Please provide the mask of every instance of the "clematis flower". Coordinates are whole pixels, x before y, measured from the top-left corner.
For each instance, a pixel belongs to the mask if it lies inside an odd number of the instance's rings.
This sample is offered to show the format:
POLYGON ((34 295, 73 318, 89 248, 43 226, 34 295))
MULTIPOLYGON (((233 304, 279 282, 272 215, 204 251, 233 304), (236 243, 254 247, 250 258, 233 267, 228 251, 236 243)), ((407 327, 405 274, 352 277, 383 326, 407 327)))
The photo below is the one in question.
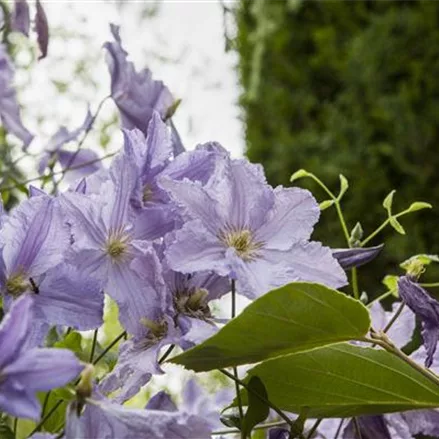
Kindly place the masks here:
MULTIPOLYGON (((110 179, 103 184, 99 195, 89 196, 69 191, 59 198, 69 218, 74 241, 72 248, 71 262, 86 276, 92 276, 100 282, 101 286, 118 304, 121 322, 127 331, 132 334, 137 330, 140 318, 150 318, 155 316, 158 310, 162 309, 162 299, 158 291, 152 288, 148 275, 148 267, 157 268, 155 252, 147 242, 137 239, 133 225, 134 215, 130 205, 130 200, 137 181, 137 168, 128 155, 122 154, 115 159, 110 170, 110 179)), ((150 218, 147 238, 154 239, 162 235, 162 224, 154 218, 150 218)))
POLYGON ((23 143, 23 149, 27 149, 34 136, 23 126, 20 116, 20 112, 15 91, 12 86, 13 82, 14 70, 5 46, 0 43, 0 120, 6 130, 20 139, 23 143))
POLYGON ((62 349, 41 349, 37 348, 29 349, 28 339, 33 321, 33 298, 29 295, 24 295, 14 303, 9 312, 0 325, 0 349, 2 353, 0 360, 0 410, 14 416, 38 420, 40 415, 40 404, 35 393, 39 391, 48 391, 54 388, 63 386, 76 377, 83 368, 76 357, 71 351, 62 349))
POLYGON ((21 203, 4 222, 1 235, 0 280, 0 290, 4 296, 4 304, 8 307, 13 300, 25 293, 35 294, 34 305, 33 345, 40 345, 50 325, 64 325, 83 330, 94 329, 102 324, 103 312, 103 295, 99 283, 92 279, 83 276, 75 267, 68 265, 64 262, 65 254, 70 245, 70 235, 58 202, 44 193, 34 191, 32 198, 21 203))
MULTIPOLYGON (((212 273, 196 273, 192 275, 186 275, 172 271, 164 264, 162 272, 161 266, 149 267, 149 282, 154 290, 158 291, 163 300, 161 309, 156 308, 156 315, 152 316, 146 308, 142 313, 141 305, 137 304, 137 311, 140 317, 133 338, 122 343, 120 347, 118 362, 113 370, 101 383, 100 390, 106 394, 118 391, 115 400, 121 404, 139 392, 141 387, 149 381, 152 375, 163 373, 159 363, 159 354, 165 346, 174 345, 187 349, 209 337, 217 331, 208 306, 208 302, 221 296, 230 290, 227 280, 212 273)), ((163 247, 158 248, 158 254, 162 255, 163 247)))
POLYGON ((196 439, 210 438, 210 429, 206 420, 200 416, 186 413, 181 411, 167 412, 155 410, 129 409, 114 403, 104 398, 95 392, 92 398, 88 398, 85 411, 78 417, 76 403, 70 404, 67 411, 67 420, 64 438, 69 439, 107 438, 107 439, 134 438, 179 439, 196 439))
POLYGON ((439 303, 433 298, 417 283, 409 276, 401 276, 398 281, 398 289, 400 297, 415 314, 420 317, 422 324, 422 332, 423 342, 427 352, 425 363, 425 367, 430 367, 433 361, 434 356, 439 338, 439 303))
POLYGON ((138 128, 145 134, 154 111, 158 112, 162 120, 167 119, 167 113, 174 104, 174 100, 168 88, 160 81, 153 80, 152 75, 149 69, 145 69, 137 73, 132 62, 127 61, 128 54, 122 47, 119 32, 119 27, 112 24, 110 26, 115 42, 107 42, 104 46, 108 52, 107 62, 111 77, 111 94, 120 112, 123 128, 131 129, 138 128))
POLYGON ((51 138, 45 148, 46 152, 42 157, 40 161, 38 171, 42 175, 49 164, 54 160, 58 160, 63 170, 73 168, 67 174, 70 180, 74 180, 85 177, 93 173, 102 168, 102 164, 98 159, 98 155, 93 151, 89 149, 81 149, 77 151, 70 151, 64 148, 65 144, 74 141, 84 132, 88 131, 93 121, 93 117, 88 109, 86 116, 83 122, 79 127, 72 131, 68 131, 66 127, 62 126, 51 138))
POLYGON ((273 190, 266 182, 261 169, 244 160, 232 160, 224 158, 222 167, 217 168, 210 184, 203 187, 196 182, 161 179, 161 185, 168 190, 175 203, 183 208, 183 214, 187 221, 181 230, 177 231, 175 241, 168 249, 166 255, 170 268, 185 273, 207 270, 214 271, 221 276, 228 276, 237 280, 238 291, 252 299, 272 289, 293 281, 302 280, 318 282, 334 287, 339 287, 346 283, 345 273, 328 249, 316 242, 309 242, 310 235, 319 215, 318 204, 309 192, 304 189, 279 187, 273 190))

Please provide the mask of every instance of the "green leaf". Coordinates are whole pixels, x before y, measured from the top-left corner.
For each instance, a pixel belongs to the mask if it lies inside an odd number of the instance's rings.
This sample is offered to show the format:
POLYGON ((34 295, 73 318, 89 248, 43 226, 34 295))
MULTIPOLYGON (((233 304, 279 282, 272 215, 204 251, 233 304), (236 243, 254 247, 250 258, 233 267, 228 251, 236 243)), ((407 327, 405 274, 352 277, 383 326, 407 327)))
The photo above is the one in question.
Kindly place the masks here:
MULTIPOLYGON (((414 409, 435 408, 439 407, 439 388, 426 377, 399 358, 381 349, 366 348, 343 343, 325 347, 311 351, 293 354, 266 361, 250 370, 246 382, 253 376, 258 376, 264 383, 271 401, 282 410, 298 413, 306 407, 308 417, 348 417, 379 413, 387 413, 414 409)), ((248 399, 244 390, 242 396, 244 404, 248 399)))
POLYGON ((334 204, 334 200, 325 200, 319 204, 319 207, 321 211, 322 211, 330 207, 334 204))
POLYGON ((429 203, 423 202, 413 202, 407 210, 407 214, 409 212, 414 212, 419 210, 426 209, 426 208, 431 209, 432 207, 433 206, 429 203))
POLYGON ((248 394, 248 408, 246 413, 244 416, 242 424, 242 436, 245 438, 250 437, 253 427, 262 422, 269 416, 269 406, 256 395, 258 395, 268 401, 268 396, 263 382, 256 376, 251 376, 249 383, 249 387, 251 390, 248 394))
POLYGON ((301 178, 310 176, 311 174, 305 170, 303 169, 301 169, 297 171, 290 177, 290 182, 292 182, 301 178))
POLYGON ((239 316, 228 323, 216 334, 201 344, 175 357, 170 361, 197 371, 205 371, 261 361, 265 359, 293 352, 304 351, 332 343, 356 339, 367 334, 371 322, 367 309, 362 303, 339 292, 322 285, 304 282, 292 283, 263 295, 248 306, 239 316))
POLYGON ((338 196, 338 200, 340 200, 343 196, 349 187, 349 185, 348 181, 344 175, 340 174, 339 176, 340 182, 340 191, 338 196))
POLYGON ((12 430, 7 424, 5 419, 1 418, 0 421, 0 438, 3 439, 15 439, 15 436, 12 430))
POLYGON ((398 283, 399 276, 393 275, 387 275, 383 278, 382 282, 394 296, 398 297, 398 286, 397 281, 398 283))
POLYGON ((52 390, 52 392, 55 398, 64 400, 65 401, 70 401, 75 399, 76 397, 74 389, 71 387, 63 387, 65 388, 60 388, 52 390))
POLYGON ((391 216, 391 212, 392 208, 394 193, 395 195, 396 190, 392 190, 385 198, 383 202, 383 206, 387 211, 389 216, 391 216))
POLYGON ((63 348, 68 349, 76 353, 81 353, 82 351, 82 346, 81 342, 82 340, 82 336, 78 332, 72 331, 62 340, 55 343, 53 347, 59 348, 63 348))
POLYGON ((390 225, 399 233, 403 235, 407 234, 406 233, 404 228, 403 227, 395 217, 389 217, 390 225))

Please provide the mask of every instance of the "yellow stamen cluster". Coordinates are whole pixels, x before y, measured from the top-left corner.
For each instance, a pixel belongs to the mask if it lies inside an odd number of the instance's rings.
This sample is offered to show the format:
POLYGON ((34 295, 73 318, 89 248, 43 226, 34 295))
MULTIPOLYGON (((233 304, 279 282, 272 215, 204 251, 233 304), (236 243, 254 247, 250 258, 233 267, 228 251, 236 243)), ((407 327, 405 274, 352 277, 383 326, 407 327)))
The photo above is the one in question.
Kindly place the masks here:
POLYGON ((110 234, 105 247, 105 252, 112 258, 115 263, 121 260, 126 256, 128 248, 128 244, 130 239, 129 235, 123 232, 115 232, 110 234))
POLYGON ((153 192, 150 185, 146 183, 143 189, 143 195, 142 199, 143 203, 146 203, 152 199, 153 193, 153 192))
POLYGON ((6 292, 14 297, 18 297, 29 289, 30 289, 30 284, 28 280, 24 276, 22 273, 18 273, 11 276, 7 279, 6 284, 6 292))
POLYGON ((251 231, 247 229, 241 230, 228 230, 222 231, 219 235, 219 239, 228 247, 234 248, 236 252, 243 260, 248 261, 254 260, 258 256, 257 251, 262 247, 263 243, 255 242, 251 231))
POLYGON ((154 321, 146 318, 142 318, 139 322, 149 329, 149 331, 144 341, 144 347, 147 348, 156 344, 167 335, 168 331, 168 322, 164 319, 158 321, 154 321))
POLYGON ((196 291, 190 292, 177 293, 174 300, 175 306, 179 313, 187 315, 191 317, 202 319, 209 319, 211 316, 210 308, 207 304, 208 291, 205 289, 197 289, 196 291))

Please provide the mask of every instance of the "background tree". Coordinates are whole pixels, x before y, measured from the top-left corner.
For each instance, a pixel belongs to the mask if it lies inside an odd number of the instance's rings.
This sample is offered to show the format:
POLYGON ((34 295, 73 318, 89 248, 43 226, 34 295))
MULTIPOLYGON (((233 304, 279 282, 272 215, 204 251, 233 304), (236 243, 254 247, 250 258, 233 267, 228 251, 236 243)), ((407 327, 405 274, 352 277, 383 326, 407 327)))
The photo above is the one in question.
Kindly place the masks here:
MULTIPOLYGON (((379 2, 375 1, 344 2, 258 1, 241 0, 236 12, 238 28, 237 47, 240 56, 239 73, 243 92, 241 100, 246 126, 247 154, 250 160, 264 164, 270 184, 288 184, 291 173, 301 167, 315 173, 330 185, 338 185, 338 174, 343 173, 352 183, 352 194, 344 200, 350 227, 360 220, 365 231, 371 231, 384 213, 379 206, 391 187, 397 189, 396 204, 405 207, 414 199, 427 199, 437 208, 439 201, 437 169, 439 164, 437 150, 439 132, 439 3, 423 1, 379 2)), ((385 258, 388 264, 400 261, 410 254, 428 251, 438 253, 439 234, 437 209, 433 209, 416 218, 408 218, 402 223, 410 230, 411 238, 407 239, 389 230, 386 237, 388 243, 379 263, 385 258)), ((342 238, 335 212, 329 210, 323 213, 328 217, 317 232, 318 238, 332 246, 342 246, 342 238)), ((363 272, 366 279, 372 277, 375 269, 373 264, 363 272)), ((316 186, 309 184, 314 191, 316 186)))

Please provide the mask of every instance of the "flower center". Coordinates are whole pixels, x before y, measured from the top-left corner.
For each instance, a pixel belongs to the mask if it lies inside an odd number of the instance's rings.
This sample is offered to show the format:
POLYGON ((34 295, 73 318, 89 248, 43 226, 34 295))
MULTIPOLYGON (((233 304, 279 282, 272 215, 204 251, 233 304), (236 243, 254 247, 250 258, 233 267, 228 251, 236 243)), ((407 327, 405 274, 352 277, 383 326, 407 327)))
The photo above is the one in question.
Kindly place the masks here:
POLYGON ((115 233, 111 233, 108 239, 105 247, 105 251, 115 262, 122 260, 127 253, 128 248, 128 244, 130 240, 130 236, 128 234, 121 232, 117 232, 115 233))
POLYGON ((167 321, 163 318, 156 321, 145 318, 142 318, 139 322, 149 329, 148 333, 145 338, 143 346, 146 349, 156 344, 167 335, 168 331, 168 325, 167 321))
POLYGON ((248 261, 254 260, 258 256, 256 251, 262 247, 263 243, 254 241, 253 236, 251 231, 247 229, 242 230, 230 230, 222 231, 219 235, 220 240, 228 247, 235 248, 236 252, 243 260, 248 261))
POLYGON ((25 292, 31 287, 29 282, 22 273, 18 273, 13 275, 7 279, 6 284, 6 292, 15 297, 19 296, 25 292))
POLYGON ((148 202, 152 199, 153 193, 153 191, 150 185, 149 184, 145 184, 145 185, 143 188, 143 194, 142 199, 143 203, 147 203, 148 202))
POLYGON ((207 303, 208 291, 205 289, 198 289, 193 292, 176 293, 174 301, 177 312, 187 315, 191 317, 202 319, 207 319, 211 317, 210 309, 207 303))

